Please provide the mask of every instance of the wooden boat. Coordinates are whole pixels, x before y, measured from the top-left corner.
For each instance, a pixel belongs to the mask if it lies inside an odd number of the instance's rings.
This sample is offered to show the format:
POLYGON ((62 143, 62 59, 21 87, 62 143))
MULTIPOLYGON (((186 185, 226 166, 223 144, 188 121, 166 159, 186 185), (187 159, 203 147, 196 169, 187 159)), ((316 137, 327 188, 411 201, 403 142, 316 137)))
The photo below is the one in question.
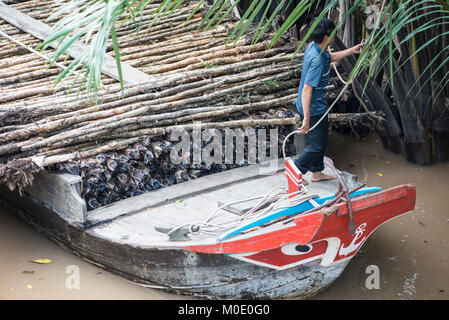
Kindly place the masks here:
POLYGON ((84 259, 145 286, 212 299, 260 299, 309 297, 326 288, 339 276, 370 235, 382 224, 414 209, 415 188, 412 184, 396 186, 385 190, 374 187, 365 187, 352 175, 346 172, 339 172, 339 179, 313 183, 293 194, 291 186, 270 191, 275 186, 286 186, 283 162, 273 159, 268 167, 261 164, 229 170, 127 199, 87 212, 85 203, 80 197, 81 177, 65 174, 51 174, 45 171, 36 176, 33 186, 25 188, 21 195, 2 186, 1 196, 19 208, 18 214, 40 231, 65 248, 79 255, 84 259), (260 208, 258 217, 249 215, 258 203, 260 208), (287 205, 268 207, 280 201, 287 205), (349 189, 345 198, 344 188, 349 189), (351 220, 355 224, 351 231, 351 220), (262 199, 255 196, 266 195, 262 199))
MULTIPOLYGON (((33 185, 24 189, 22 193, 12 192, 4 185, 0 185, 0 196, 17 207, 19 215, 60 245, 85 259, 143 285, 209 298, 252 298, 307 297, 330 285, 341 273, 372 232, 383 223, 414 208, 415 186, 405 185, 385 190, 377 188, 363 188, 353 175, 341 173, 341 181, 328 181, 312 184, 305 189, 295 191, 285 188, 271 189, 285 186, 284 163, 274 160, 274 166, 255 165, 226 171, 123 200, 89 211, 80 195, 83 187, 81 177, 67 174, 53 174, 43 171, 35 176, 33 185), (341 185, 347 186, 346 194, 338 191, 341 185)), ((269 100, 263 89, 246 102, 253 108, 260 101, 272 108, 296 101, 299 63, 291 67, 291 56, 296 49, 296 43, 284 42, 265 52, 262 45, 250 55, 239 46, 237 59, 221 59, 223 52, 209 52, 210 57, 220 56, 217 68, 209 68, 216 60, 204 61, 203 50, 198 48, 209 43, 176 24, 166 31, 184 40, 161 37, 158 31, 155 39, 145 35, 137 39, 132 29, 123 30, 124 37, 119 40, 129 48, 151 40, 168 47, 180 44, 200 59, 184 70, 186 62, 172 61, 170 67, 166 69, 167 59, 160 59, 159 52, 148 51, 143 59, 141 54, 127 56, 127 61, 133 64, 151 64, 138 70, 122 64, 125 82, 136 83, 144 79, 145 87, 129 89, 133 96, 145 93, 153 86, 153 74, 157 68, 159 82, 172 89, 185 81, 202 81, 205 74, 215 83, 228 83, 230 70, 235 73, 230 83, 245 81, 244 87, 234 86, 225 95, 254 93, 254 88, 269 80, 282 79, 282 100, 278 94, 269 100)), ((41 87, 36 90, 34 81, 40 81, 44 65, 34 66, 34 59, 24 56, 19 59, 24 66, 29 63, 38 70, 25 79, 20 76, 24 71, 13 67, 3 84, 10 84, 3 92, 3 104, 14 101, 14 105, 5 105, 5 111, 15 112, 18 106, 49 106, 61 103, 59 94, 53 96, 54 88, 41 87), (19 91, 16 82, 21 82, 19 91)), ((3 31, 20 35, 29 44, 46 37, 50 27, 0 2, 3 31)), ((118 99, 111 88, 118 73, 102 71, 113 78, 104 79, 112 94, 102 98, 105 103, 118 99)), ((53 3, 44 3, 40 12, 36 3, 31 13, 38 19, 46 19, 53 3)), ((219 46, 224 43, 231 31, 224 27, 220 35, 211 31, 210 36, 219 46)), ((274 125, 271 118, 236 126, 274 125)), ((278 125, 296 124, 298 119, 278 116, 278 125)), ((3 55, 17 54, 17 50, 5 43, 3 55)), ((299 184, 299 175, 290 167, 290 178, 299 184)), ((78 153, 71 150, 61 158, 71 159, 78 153)), ((45 120, 36 116, 29 116, 29 122, 45 120)), ((226 48, 227 54, 236 55, 235 48, 226 48)), ((223 126, 220 115, 215 121, 217 127, 223 126)), ((100 138, 113 138, 113 134, 106 132, 100 138)), ((22 123, 22 113, 12 114, 22 123)), ((179 105, 188 108, 191 102, 186 101, 179 105)), ((75 58, 82 49, 70 53, 75 58)), ((205 83, 200 90, 211 90, 205 83)), ((235 21, 229 21, 229 28, 234 27, 235 21)), ((196 96, 203 95, 202 91, 196 91, 196 96)), ((30 138, 28 130, 23 139, 30 138)), ((66 127, 58 127, 57 134, 66 127)), ((186 13, 192 12, 191 3, 186 13)), ((172 91, 176 96, 181 89, 172 91)))

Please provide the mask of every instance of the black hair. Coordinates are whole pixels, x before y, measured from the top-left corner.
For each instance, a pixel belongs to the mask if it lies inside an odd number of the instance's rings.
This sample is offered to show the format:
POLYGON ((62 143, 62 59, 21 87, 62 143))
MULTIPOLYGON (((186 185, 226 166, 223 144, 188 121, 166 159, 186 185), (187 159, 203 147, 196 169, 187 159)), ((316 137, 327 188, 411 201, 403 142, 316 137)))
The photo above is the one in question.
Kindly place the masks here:
MULTIPOLYGON (((321 43, 326 35, 330 36, 332 32, 335 28, 335 25, 333 21, 329 19, 325 18, 323 18, 318 24, 312 34, 312 39, 317 43, 321 43)), ((316 21, 316 17, 310 24, 310 26, 316 21)))

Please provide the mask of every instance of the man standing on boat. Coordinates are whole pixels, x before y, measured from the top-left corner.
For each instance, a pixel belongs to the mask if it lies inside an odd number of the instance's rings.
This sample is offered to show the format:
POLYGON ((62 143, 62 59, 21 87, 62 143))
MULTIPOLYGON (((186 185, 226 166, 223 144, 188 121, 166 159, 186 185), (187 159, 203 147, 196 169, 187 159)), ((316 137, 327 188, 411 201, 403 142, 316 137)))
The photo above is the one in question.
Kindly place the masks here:
POLYGON ((330 63, 340 60, 352 54, 359 54, 363 43, 348 49, 333 53, 329 53, 327 50, 328 45, 334 43, 334 37, 330 38, 335 26, 332 20, 323 18, 317 26, 312 35, 313 40, 305 50, 302 67, 301 77, 296 104, 297 108, 302 120, 302 125, 298 130, 299 134, 306 134, 306 146, 301 155, 295 160, 295 164, 302 173, 312 172, 312 182, 316 182, 336 178, 332 176, 323 173, 324 167, 323 159, 328 135, 328 119, 327 114, 315 128, 309 132, 309 129, 313 127, 323 116, 327 110, 327 104, 325 88, 328 84, 330 73, 330 63), (329 44, 327 42, 330 37, 329 44))

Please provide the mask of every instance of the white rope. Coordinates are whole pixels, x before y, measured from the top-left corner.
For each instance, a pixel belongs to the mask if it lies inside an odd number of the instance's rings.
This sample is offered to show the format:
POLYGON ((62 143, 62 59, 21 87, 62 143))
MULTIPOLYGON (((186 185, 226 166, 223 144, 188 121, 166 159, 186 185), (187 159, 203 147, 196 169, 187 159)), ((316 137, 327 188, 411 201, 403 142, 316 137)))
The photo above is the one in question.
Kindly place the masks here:
MULTIPOLYGON (((353 81, 346 83, 344 87, 339 94, 332 104, 322 116, 315 125, 310 128, 308 132, 309 132, 315 129, 327 115, 332 109, 337 102, 352 82, 353 81)), ((283 143, 283 152, 284 160, 286 157, 285 148, 286 142, 290 136, 291 136, 294 134, 298 134, 300 133, 296 130, 286 136, 283 143)))
MULTIPOLYGON (((191 234, 197 234, 201 232, 210 233, 222 232, 224 229, 236 227, 251 219, 256 219, 273 212, 281 208, 292 207, 316 197, 318 195, 313 195, 307 194, 307 189, 303 184, 301 191, 290 194, 284 187, 276 187, 263 196, 256 197, 240 200, 220 206, 208 216, 205 220, 181 225, 171 230, 168 235, 184 227, 188 227, 191 234), (221 223, 212 223, 211 220, 216 217, 217 212, 230 205, 254 200, 262 198, 262 200, 247 212, 238 218, 228 220, 221 223), (294 198, 290 196, 295 195, 294 198)), ((309 132, 315 129, 332 109, 349 86, 354 80, 347 82, 343 80, 338 71, 334 62, 333 64, 334 68, 340 80, 345 85, 335 100, 315 125, 310 128, 309 132)), ((282 145, 283 157, 286 159, 285 147, 287 139, 294 134, 300 134, 296 129, 285 137, 282 145)), ((315 201, 311 200, 314 206, 318 205, 315 201)))
POLYGON ((335 71, 338 77, 343 84, 346 84, 349 83, 344 80, 343 79, 340 74, 336 66, 335 62, 332 63, 335 71))
MULTIPOLYGON (((377 115, 373 112, 369 110, 365 103, 362 99, 357 93, 355 87, 354 89, 354 86, 352 87, 354 94, 361 104, 365 111, 369 115, 374 118, 379 120, 383 120, 383 118, 377 115)), ((349 83, 344 80, 343 79, 338 70, 336 66, 335 62, 332 62, 333 66, 336 73, 341 82, 346 85, 348 84, 352 84, 352 81, 349 83)), ((330 48, 328 48, 328 50, 331 54, 330 48)), ((364 42, 363 40, 362 43, 364 42)))
POLYGON ((187 223, 178 226, 168 232, 168 236, 177 230, 187 227, 191 234, 195 235, 201 232, 206 233, 220 234, 223 230, 237 227, 250 220, 256 220, 273 212, 282 208, 286 208, 296 206, 317 196, 317 195, 308 194, 306 189, 290 194, 288 192, 286 188, 278 186, 272 189, 264 195, 236 201, 222 205, 215 210, 204 220, 187 223), (222 222, 217 223, 213 223, 212 220, 218 217, 217 213, 227 207, 234 204, 255 200, 262 198, 254 207, 239 217, 232 218, 222 222), (296 195, 293 197, 289 197, 292 195, 296 195))
MULTIPOLYGON (((188 227, 190 232, 193 234, 197 234, 201 231, 207 233, 219 232, 225 229, 232 228, 240 225, 245 221, 258 218, 282 207, 292 207, 316 197, 316 195, 308 195, 306 187, 303 185, 301 190, 292 194, 288 194, 288 190, 283 187, 277 187, 269 191, 266 195, 240 200, 220 206, 204 220, 195 222, 187 223, 176 227, 169 232, 168 235, 184 227, 188 227), (254 200, 262 198, 260 202, 250 210, 238 218, 215 224, 211 222, 217 213, 224 208, 233 204, 254 200), (278 189, 281 190, 271 195, 271 193, 278 189), (266 208, 260 209, 267 205, 270 204, 266 208), (292 195, 296 195, 293 197, 289 197, 292 195), (299 195, 301 192, 302 196, 299 195)), ((314 130, 334 106, 344 92, 349 87, 350 82, 345 84, 345 86, 332 104, 319 120, 309 131, 314 130)), ((286 142, 290 136, 296 133, 300 133, 297 131, 293 131, 284 138, 283 145, 283 153, 284 159, 286 158, 285 149, 286 142)))

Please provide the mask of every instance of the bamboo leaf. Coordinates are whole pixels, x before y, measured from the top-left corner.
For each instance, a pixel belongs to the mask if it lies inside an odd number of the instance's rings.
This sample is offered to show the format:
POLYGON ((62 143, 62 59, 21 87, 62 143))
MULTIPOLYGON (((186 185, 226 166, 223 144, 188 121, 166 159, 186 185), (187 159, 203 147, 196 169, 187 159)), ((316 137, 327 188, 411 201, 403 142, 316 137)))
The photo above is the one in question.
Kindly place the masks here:
POLYGON ((252 44, 258 43, 257 42, 256 37, 259 32, 260 29, 261 31, 262 24, 265 19, 269 9, 270 9, 272 2, 272 0, 268 0, 270 1, 268 3, 257 27, 254 35, 252 40, 252 44))
POLYGON ((61 47, 58 46, 55 51, 52 57, 49 61, 49 66, 50 68, 62 54, 64 54, 67 49, 84 34, 84 31, 88 28, 84 28, 86 29, 83 29, 74 36, 68 41, 64 43, 61 47))
POLYGON ((168 8, 164 11, 165 15, 162 16, 164 17, 168 17, 177 9, 184 3, 184 0, 174 0, 168 8))
POLYGON ((61 72, 55 80, 55 84, 57 84, 69 76, 75 71, 77 66, 82 63, 82 60, 86 57, 87 51, 85 51, 72 62, 65 70, 61 72))
POLYGON ((266 0, 260 0, 257 6, 254 10, 253 12, 245 23, 242 27, 239 33, 234 42, 235 45, 237 42, 253 21, 256 15, 258 14, 262 7, 265 3, 266 0))
POLYGON ((256 35, 255 38, 252 42, 253 44, 257 42, 260 38, 262 34, 263 34, 274 19, 283 6, 286 0, 282 0, 280 4, 276 8, 270 17, 267 21, 262 29, 261 29, 258 34, 256 30, 257 37, 256 35))
MULTIPOLYGON (((313 2, 306 1, 302 0, 296 7, 286 20, 279 29, 273 38, 270 42, 268 48, 271 48, 283 34, 285 34, 290 28, 298 19, 313 3, 313 2)), ((325 10, 324 10, 321 16, 322 17, 324 16, 325 10)))
MULTIPOLYGON (((404 8, 398 8, 388 21, 395 26, 392 32, 395 36, 399 30, 406 24, 414 21, 425 15, 429 14, 427 10, 432 8, 436 8, 440 9, 441 7, 433 5, 434 3, 431 1, 422 1, 430 3, 428 6, 421 8, 417 3, 413 4, 412 0, 408 0, 404 6, 408 9, 402 10, 404 8), (414 17, 412 16, 420 11, 426 12, 424 14, 414 17), (413 5, 408 6, 409 4, 413 5)), ((379 41, 375 46, 378 53, 382 47, 386 45, 390 46, 389 37, 379 37, 379 41)), ((400 48, 396 47, 391 53, 389 50, 389 54, 385 61, 381 63, 380 71, 385 63, 390 62, 390 77, 400 70, 399 68, 391 73, 391 61, 390 57, 400 48)), ((402 43, 411 38, 418 33, 421 28, 420 26, 417 30, 411 33, 403 40, 400 42, 402 43)), ((368 85, 369 77, 365 83, 363 93, 368 85)), ((386 8, 390 10, 391 4, 386 8)), ((411 55, 407 60, 413 57, 415 55, 411 55)), ((418 51, 422 50, 424 48, 420 48, 418 51)), ((372 74, 370 71, 370 75, 372 74)))
POLYGON ((436 2, 442 6, 445 10, 449 12, 449 3, 447 1, 443 0, 435 0, 436 2))
MULTIPOLYGON (((415 86, 415 84, 419 83, 419 79, 420 80, 422 75, 426 74, 426 71, 434 64, 441 54, 443 54, 444 50, 448 50, 449 49, 449 45, 448 45, 433 58, 426 67, 423 71, 422 73, 414 83, 407 93, 407 98, 411 92, 415 92, 416 93, 414 97, 414 100, 427 82, 431 81, 441 68, 443 68, 445 64, 449 62, 449 57, 444 60, 441 64, 437 66, 435 70, 429 76, 425 81, 423 84, 417 91, 413 90, 415 86)), ((447 73, 440 82, 441 83, 448 75, 447 73)), ((446 34, 449 34, 449 32, 446 32, 446 34)))
POLYGON ((111 32, 111 37, 113 42, 114 52, 116 63, 117 68, 122 92, 122 98, 124 94, 124 83, 121 65, 120 58, 120 54, 118 46, 116 32, 114 27, 112 27, 111 32))
POLYGON ((230 43, 229 42, 235 35, 241 27, 243 23, 248 17, 255 7, 257 3, 257 1, 253 1, 250 5, 249 7, 241 18, 238 24, 234 29, 226 43, 230 43))
POLYGON ((223 0, 216 0, 213 5, 206 14, 203 18, 200 24, 197 28, 197 30, 201 29, 201 28, 204 24, 215 11, 222 1, 223 0))
POLYGON ((213 17, 206 26, 204 30, 205 31, 207 31, 211 25, 218 17, 224 10, 228 4, 229 4, 230 0, 225 0, 225 1, 222 6, 221 6, 219 10, 217 10, 217 11, 213 17))
POLYGON ((150 29, 154 23, 160 19, 163 13, 167 6, 169 6, 172 0, 163 0, 156 10, 153 14, 154 17, 153 18, 150 23, 148 27, 148 29, 150 29))
POLYGON ((240 0, 236 0, 224 14, 221 18, 214 26, 215 27, 217 27, 222 21, 222 20, 226 18, 238 4, 240 0))
POLYGON ((195 14, 199 9, 201 7, 205 0, 201 0, 198 4, 194 9, 183 25, 184 26, 188 23, 195 14))
MULTIPOLYGON (((304 38, 300 43, 297 48, 292 59, 293 60, 296 56, 296 55, 303 46, 315 29, 316 27, 323 18, 328 11, 334 6, 335 6, 338 1, 339 0, 333 0, 333 1, 329 3, 317 18, 312 24, 309 29, 304 38)), ((279 39, 280 35, 280 29, 275 36, 275 38, 278 37, 279 39)), ((273 37, 272 44, 274 39, 273 37)), ((286 19, 288 19, 291 17, 289 16, 290 17, 286 19)), ((294 13, 290 14, 293 15, 293 14, 294 13)))

